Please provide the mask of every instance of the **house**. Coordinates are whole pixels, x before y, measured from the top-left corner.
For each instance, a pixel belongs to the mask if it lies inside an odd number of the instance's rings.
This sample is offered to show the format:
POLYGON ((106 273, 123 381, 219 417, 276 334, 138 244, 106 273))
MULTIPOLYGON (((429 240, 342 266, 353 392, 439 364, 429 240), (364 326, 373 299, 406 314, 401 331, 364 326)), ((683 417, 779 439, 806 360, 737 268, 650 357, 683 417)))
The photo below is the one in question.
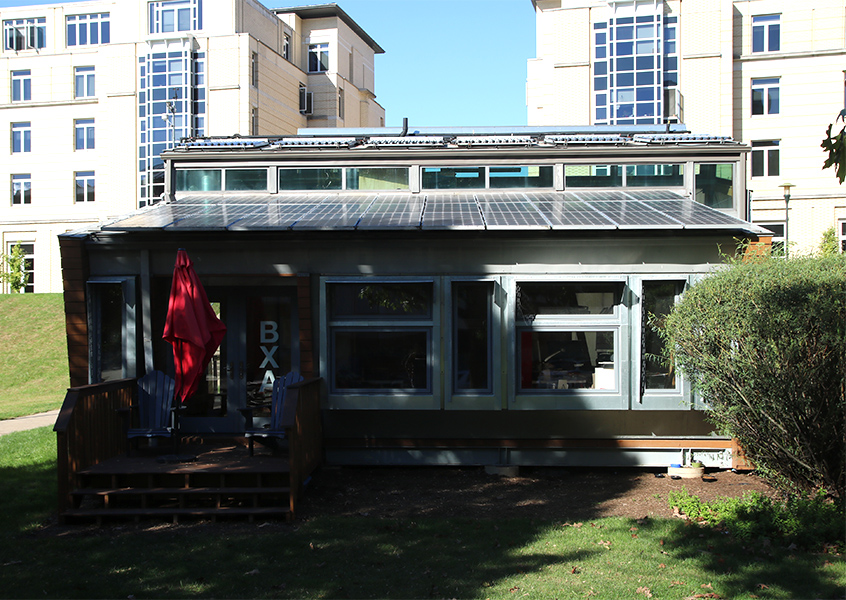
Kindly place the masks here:
POLYGON ((317 129, 283 137, 196 138, 165 152, 165 200, 105 224, 61 235, 71 386, 108 385, 157 369, 173 373, 172 350, 161 338, 177 248, 186 248, 227 333, 198 393, 188 401, 181 426, 189 434, 237 434, 245 426, 237 409, 266 398, 274 379, 293 369, 321 380, 320 401, 326 462, 333 464, 667 465, 695 458, 710 466, 733 466, 733 441, 714 433, 686 379, 658 358, 663 344, 649 323, 667 313, 686 287, 707 274, 741 241, 768 242, 772 232, 747 222, 745 173, 749 147, 722 136, 691 135, 682 125, 579 128, 317 129))
POLYGON ((59 292, 62 288, 57 234, 94 225, 157 201, 164 191, 164 165, 160 154, 180 138, 193 136, 293 134, 306 127, 378 127, 384 125, 384 109, 375 101, 374 56, 384 50, 337 4, 270 10, 255 0, 95 0, 49 5, 0 8, 3 33, 0 61, 0 127, 6 132, 0 178, 5 182, 7 198, 0 203, 0 252, 6 253, 19 241, 27 256, 28 292, 59 292))
POLYGON ((819 247, 823 232, 834 226, 842 248, 846 248, 846 192, 831 170, 821 170, 826 156, 820 146, 827 128, 846 105, 844 91, 846 48, 846 17, 841 0, 813 0, 799 4, 768 0, 661 0, 531 0, 536 13, 537 55, 528 61, 527 93, 528 125, 581 124, 651 124, 683 122, 693 131, 728 136, 752 147, 746 174, 751 205, 749 220, 773 230, 775 243, 782 245, 788 237, 793 252, 809 252, 819 247), (794 184, 786 203, 783 183, 794 184))

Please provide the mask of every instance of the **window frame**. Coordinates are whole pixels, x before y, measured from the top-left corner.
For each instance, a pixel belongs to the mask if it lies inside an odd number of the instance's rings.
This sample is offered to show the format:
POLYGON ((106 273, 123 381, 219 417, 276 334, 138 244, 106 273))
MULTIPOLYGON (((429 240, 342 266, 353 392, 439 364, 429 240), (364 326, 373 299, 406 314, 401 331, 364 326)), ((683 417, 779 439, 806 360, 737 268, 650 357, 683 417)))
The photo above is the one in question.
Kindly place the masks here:
POLYGON ((780 52, 780 14, 769 14, 765 15, 752 15, 752 23, 751 52, 756 53, 780 52), (760 49, 756 49, 756 38, 760 38, 760 49))
POLYGON ((32 133, 31 122, 10 123, 11 141, 11 147, 10 145, 11 154, 31 153, 31 135, 32 133), (20 149, 16 150, 16 144, 20 149))
MULTIPOLYGON (((35 241, 31 239, 29 240, 18 240, 12 241, 7 239, 5 250, 7 254, 11 254, 13 248, 19 244, 23 253, 24 265, 24 273, 27 275, 26 284, 22 289, 22 293, 34 293, 35 259, 35 241)), ((9 284, 5 284, 2 289, 7 292, 11 292, 11 288, 9 284)))
POLYGON ((11 191, 11 206, 23 206, 32 204, 32 177, 30 173, 14 173, 10 175, 11 191), (19 194, 19 199, 16 203, 15 198, 16 189, 19 194))
POLYGON ((776 177, 780 175, 780 140, 752 140, 751 145, 752 149, 750 155, 750 178, 767 177, 776 177), (760 167, 760 172, 756 173, 758 167, 760 167))
POLYGON ((74 119, 74 147, 75 151, 86 151, 96 149, 96 131, 94 118, 87 118, 83 119, 74 119))
POLYGON ((10 98, 13 103, 31 101, 31 69, 24 70, 14 70, 10 71, 10 98), (18 98, 14 97, 18 94, 18 98))
POLYGON ((135 377, 137 373, 138 339, 137 287, 136 278, 132 276, 96 277, 89 279, 86 283, 87 296, 90 300, 87 314, 89 345, 89 383, 98 383, 102 381, 102 351, 103 347, 102 314, 102 302, 104 286, 119 286, 122 300, 120 320, 121 326, 120 346, 121 350, 121 374, 119 378, 135 377))
POLYGON ((47 34, 46 33, 46 17, 26 17, 24 18, 3 20, 3 46, 5 51, 13 51, 38 50, 46 47, 47 34))
POLYGON ((330 71, 329 46, 329 42, 318 42, 314 43, 310 43, 308 47, 308 73, 322 73, 330 71))
POLYGON ((95 201, 96 191, 96 178, 95 171, 74 171, 74 202, 77 204, 83 204, 95 201), (81 186, 81 195, 80 193, 81 186))
POLYGON ((202 16, 202 0, 157 0, 148 2, 148 23, 147 34, 152 35, 180 35, 186 32, 198 31, 203 29, 202 16), (187 16, 188 22, 186 27, 182 27, 182 20, 185 15, 184 10, 188 10, 187 16), (172 12, 173 21, 170 23, 168 15, 172 12))
POLYGON ((765 78, 752 78, 750 87, 751 91, 751 116, 763 116, 780 114, 780 77, 767 77, 765 78), (757 94, 760 98, 756 99, 757 94))
POLYGON ((93 13, 67 15, 65 21, 66 47, 94 46, 110 44, 110 12, 93 13), (97 33, 97 41, 90 41, 95 30, 97 33), (86 39, 81 43, 79 39, 86 39), (80 36, 81 31, 86 33, 80 36))
POLYGON ((96 97, 96 80, 95 76, 96 72, 94 66, 76 66, 74 69, 74 98, 79 99, 96 97))

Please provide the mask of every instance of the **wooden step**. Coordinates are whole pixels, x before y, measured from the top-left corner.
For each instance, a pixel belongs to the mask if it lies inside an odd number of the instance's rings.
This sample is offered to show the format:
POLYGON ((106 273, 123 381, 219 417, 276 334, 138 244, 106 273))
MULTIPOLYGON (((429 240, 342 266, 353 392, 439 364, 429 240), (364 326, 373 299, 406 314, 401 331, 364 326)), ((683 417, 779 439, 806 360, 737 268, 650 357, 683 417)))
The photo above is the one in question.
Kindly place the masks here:
POLYGON ((128 487, 112 489, 92 488, 83 488, 72 491, 72 495, 77 496, 142 495, 170 495, 174 496, 181 495, 237 495, 256 494, 277 495, 290 493, 290 487, 257 487, 198 487, 178 488, 172 487, 150 488, 140 488, 128 487))
POLYGON ((266 518, 276 518, 280 517, 290 519, 291 514, 288 507, 197 507, 195 508, 131 508, 111 509, 107 508, 75 509, 66 510, 62 516, 66 518, 101 522, 104 520, 134 518, 134 519, 157 517, 171 518, 176 522, 181 517, 209 518, 228 517, 248 518, 252 520, 257 517, 266 518))

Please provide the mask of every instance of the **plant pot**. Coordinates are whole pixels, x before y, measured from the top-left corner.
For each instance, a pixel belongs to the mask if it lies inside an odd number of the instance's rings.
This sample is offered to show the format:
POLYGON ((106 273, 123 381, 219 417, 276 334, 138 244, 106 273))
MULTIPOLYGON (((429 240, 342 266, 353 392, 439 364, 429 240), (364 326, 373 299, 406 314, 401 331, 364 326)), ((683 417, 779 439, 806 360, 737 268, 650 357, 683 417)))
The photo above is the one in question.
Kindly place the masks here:
POLYGON ((680 477, 684 479, 690 479, 701 478, 704 473, 704 467, 677 466, 672 466, 668 468, 668 475, 680 477))

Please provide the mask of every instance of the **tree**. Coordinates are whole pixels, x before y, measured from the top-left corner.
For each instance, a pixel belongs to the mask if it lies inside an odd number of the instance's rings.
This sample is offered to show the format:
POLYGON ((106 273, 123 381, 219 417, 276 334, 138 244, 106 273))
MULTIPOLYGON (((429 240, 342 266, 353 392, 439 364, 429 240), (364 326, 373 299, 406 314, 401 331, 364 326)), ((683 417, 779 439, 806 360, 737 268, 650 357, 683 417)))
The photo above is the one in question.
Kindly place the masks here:
POLYGON ((842 109, 835 121, 835 124, 830 124, 826 131, 826 136, 823 140, 821 146, 828 154, 823 166, 823 169, 833 166, 835 167, 835 175, 842 184, 846 178, 846 109, 842 109), (839 133, 833 135, 832 131, 834 126, 840 120, 844 121, 844 126, 841 126, 839 133))
POLYGON ((0 284, 8 284, 14 293, 18 293, 25 288, 28 282, 28 275, 25 269, 26 262, 25 255, 19 241, 12 249, 9 255, 0 253, 0 284))
POLYGON ((837 236, 836 228, 833 226, 824 231, 821 240, 819 248, 819 254, 822 256, 829 256, 838 254, 840 251, 840 243, 837 236))
POLYGON ((846 255, 786 260, 766 257, 732 262, 693 286, 668 316, 660 330, 671 358, 707 402, 707 417, 721 433, 735 437, 755 467, 775 485, 789 492, 808 492, 822 488, 842 499, 846 497, 846 307, 846 255))

